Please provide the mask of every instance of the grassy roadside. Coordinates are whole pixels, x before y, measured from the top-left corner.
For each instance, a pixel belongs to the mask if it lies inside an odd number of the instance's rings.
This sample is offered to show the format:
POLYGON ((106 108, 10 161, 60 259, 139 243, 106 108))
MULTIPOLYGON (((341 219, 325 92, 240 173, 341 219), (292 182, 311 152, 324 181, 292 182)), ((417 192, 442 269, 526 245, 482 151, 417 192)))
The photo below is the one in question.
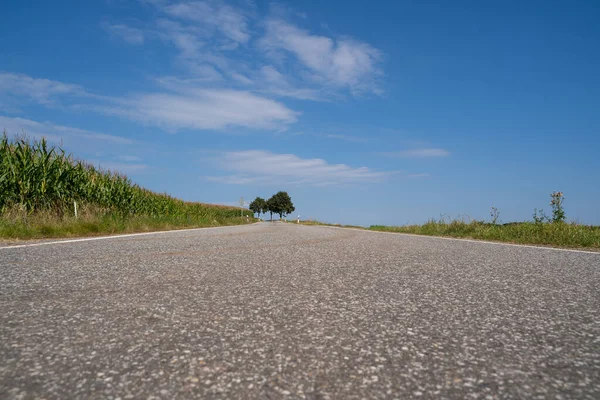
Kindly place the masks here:
POLYGON ((422 225, 396 226, 370 226, 370 230, 379 231, 450 237, 475 239, 522 244, 544 245, 568 248, 589 248, 600 249, 600 226, 587 226, 570 223, 540 223, 526 222, 512 223, 500 225, 478 221, 466 222, 457 220, 449 222, 432 220, 422 225))
POLYGON ((95 236, 130 233, 135 233, 170 230, 225 226, 246 224, 255 222, 254 218, 246 219, 245 217, 221 218, 210 220, 188 220, 171 217, 159 217, 137 216, 123 217, 116 214, 107 214, 84 218, 64 217, 59 219, 46 215, 33 215, 26 221, 20 221, 0 219, 0 240, 10 241, 49 238, 66 238, 95 236))
POLYGON ((326 223, 317 221, 300 221, 302 225, 344 227, 384 232, 416 234, 430 236, 461 238, 520 244, 538 245, 565 248, 586 249, 600 250, 600 226, 589 226, 572 223, 544 223, 522 222, 503 224, 495 224, 478 221, 467 222, 458 220, 450 221, 438 221, 432 220, 422 225, 390 226, 373 225, 368 228, 356 226, 326 223))

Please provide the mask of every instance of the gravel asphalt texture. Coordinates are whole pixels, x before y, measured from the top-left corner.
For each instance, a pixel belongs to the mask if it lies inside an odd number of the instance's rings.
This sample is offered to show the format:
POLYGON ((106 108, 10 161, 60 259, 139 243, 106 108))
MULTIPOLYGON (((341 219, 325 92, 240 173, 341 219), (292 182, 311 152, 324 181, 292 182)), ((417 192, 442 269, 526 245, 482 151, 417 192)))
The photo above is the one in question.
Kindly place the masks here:
POLYGON ((600 399, 600 254, 544 249, 280 223, 261 223, 245 226, 164 233, 68 243, 0 249, 0 399, 114 399, 255 398, 356 399, 363 398, 600 399))

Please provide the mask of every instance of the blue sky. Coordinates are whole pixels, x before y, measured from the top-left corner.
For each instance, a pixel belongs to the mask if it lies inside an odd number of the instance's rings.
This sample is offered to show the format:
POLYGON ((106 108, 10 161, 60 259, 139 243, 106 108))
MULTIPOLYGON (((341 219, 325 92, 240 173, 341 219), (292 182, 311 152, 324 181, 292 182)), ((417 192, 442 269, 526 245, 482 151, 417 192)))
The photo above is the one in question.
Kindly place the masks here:
POLYGON ((600 225, 600 45, 600 5, 595 1, 418 1, 372 2, 359 1, 235 2, 138 0, 90 1, 11 1, 0 4, 0 129, 59 142, 79 158, 123 172, 145 187, 192 201, 233 204, 240 198, 268 197, 278 190, 288 190, 302 218, 361 225, 418 223, 440 216, 488 219, 491 206, 499 208, 501 221, 530 220, 534 208, 549 210, 550 192, 564 191, 567 219, 600 225))

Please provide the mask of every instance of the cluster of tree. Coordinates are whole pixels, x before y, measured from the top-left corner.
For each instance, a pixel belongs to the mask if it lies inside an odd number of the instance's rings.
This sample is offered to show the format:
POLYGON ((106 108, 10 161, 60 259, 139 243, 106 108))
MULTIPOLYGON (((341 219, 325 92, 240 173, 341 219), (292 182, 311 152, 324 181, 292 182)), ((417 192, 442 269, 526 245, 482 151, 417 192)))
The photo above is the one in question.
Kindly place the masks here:
POLYGON ((266 201, 262 197, 258 197, 249 204, 249 209, 258 214, 259 219, 262 212, 263 214, 270 213, 272 221, 273 217, 273 214, 279 214, 280 219, 293 212, 295 208, 290 197, 287 192, 279 191, 266 201))

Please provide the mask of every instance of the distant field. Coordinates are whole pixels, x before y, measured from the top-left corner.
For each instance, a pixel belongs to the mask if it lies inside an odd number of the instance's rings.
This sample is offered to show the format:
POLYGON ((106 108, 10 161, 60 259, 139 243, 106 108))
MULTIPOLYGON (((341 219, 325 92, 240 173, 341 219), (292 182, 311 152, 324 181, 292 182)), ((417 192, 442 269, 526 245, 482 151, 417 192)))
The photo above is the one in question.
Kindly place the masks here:
POLYGON ((0 142, 0 238, 19 239, 109 234, 239 224, 253 222, 254 218, 245 218, 252 213, 240 208, 182 201, 165 194, 156 193, 134 184, 125 175, 98 169, 82 161, 77 160, 59 147, 49 146, 45 140, 31 141, 24 138, 8 139, 5 133, 0 142))

